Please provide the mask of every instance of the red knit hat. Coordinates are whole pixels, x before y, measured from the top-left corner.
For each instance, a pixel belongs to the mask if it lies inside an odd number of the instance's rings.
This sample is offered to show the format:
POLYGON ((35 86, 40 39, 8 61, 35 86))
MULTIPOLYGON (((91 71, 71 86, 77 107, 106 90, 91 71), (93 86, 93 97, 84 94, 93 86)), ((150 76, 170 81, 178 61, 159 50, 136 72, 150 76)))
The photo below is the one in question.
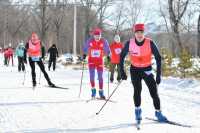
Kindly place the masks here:
POLYGON ((100 28, 95 28, 93 31, 93 35, 100 35, 102 31, 100 28))
POLYGON ((134 32, 139 31, 144 31, 144 24, 139 23, 141 24, 136 24, 133 26, 133 30, 134 32))

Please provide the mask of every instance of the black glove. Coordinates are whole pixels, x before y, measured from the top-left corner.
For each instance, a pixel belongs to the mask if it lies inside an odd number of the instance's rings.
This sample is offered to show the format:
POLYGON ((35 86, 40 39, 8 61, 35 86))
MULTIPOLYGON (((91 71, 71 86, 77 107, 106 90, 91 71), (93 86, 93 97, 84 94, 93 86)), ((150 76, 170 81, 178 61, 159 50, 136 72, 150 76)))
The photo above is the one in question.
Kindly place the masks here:
POLYGON ((107 56, 107 61, 110 62, 110 56, 107 56))
POLYGON ((82 59, 85 60, 87 55, 85 54, 84 53, 82 59))
POLYGON ((160 84, 161 80, 161 76, 159 75, 157 75, 156 78, 156 83, 159 84, 160 84))
POLYGON ((127 76, 125 72, 123 70, 121 73, 121 79, 123 80, 127 80, 127 76))

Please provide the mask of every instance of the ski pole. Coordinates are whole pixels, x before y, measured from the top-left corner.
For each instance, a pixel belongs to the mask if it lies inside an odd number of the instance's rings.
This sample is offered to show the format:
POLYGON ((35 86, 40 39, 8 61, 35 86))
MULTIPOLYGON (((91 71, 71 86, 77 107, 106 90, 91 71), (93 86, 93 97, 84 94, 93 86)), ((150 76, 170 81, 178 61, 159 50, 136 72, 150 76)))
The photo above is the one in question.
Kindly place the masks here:
POLYGON ((26 71, 27 72, 26 70, 28 65, 26 65, 24 64, 25 71, 24 72, 24 78, 22 84, 23 86, 25 82, 26 71), (25 66, 26 66, 26 67, 25 68, 25 66))
POLYGON ((41 71, 40 69, 39 79, 39 83, 40 85, 41 75, 41 71))
POLYGON ((110 77, 109 72, 110 72, 108 68, 108 98, 109 96, 109 85, 110 79, 109 81, 110 77))
POLYGON ((25 82, 26 70, 24 72, 24 76, 22 84, 23 86, 25 82))
POLYGON ((118 88, 119 86, 122 82, 121 80, 117 85, 116 87, 108 98, 104 104, 96 114, 97 115, 100 113, 110 99, 115 92, 118 88))
POLYGON ((79 99, 81 94, 82 88, 82 84, 83 78, 84 66, 84 60, 82 63, 82 68, 81 81, 80 86, 79 97, 79 99))

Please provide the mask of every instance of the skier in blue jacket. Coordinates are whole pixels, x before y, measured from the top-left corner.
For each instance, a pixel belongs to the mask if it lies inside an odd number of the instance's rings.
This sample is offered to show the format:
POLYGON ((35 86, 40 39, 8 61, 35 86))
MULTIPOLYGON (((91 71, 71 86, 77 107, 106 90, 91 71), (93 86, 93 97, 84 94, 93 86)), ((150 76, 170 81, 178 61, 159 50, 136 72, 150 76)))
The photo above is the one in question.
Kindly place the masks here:
POLYGON ((25 67, 24 63, 26 63, 26 60, 24 55, 25 53, 25 47, 23 43, 24 42, 20 42, 17 47, 15 52, 15 56, 17 56, 18 60, 18 69, 19 73, 22 69, 22 71, 25 71, 25 67))

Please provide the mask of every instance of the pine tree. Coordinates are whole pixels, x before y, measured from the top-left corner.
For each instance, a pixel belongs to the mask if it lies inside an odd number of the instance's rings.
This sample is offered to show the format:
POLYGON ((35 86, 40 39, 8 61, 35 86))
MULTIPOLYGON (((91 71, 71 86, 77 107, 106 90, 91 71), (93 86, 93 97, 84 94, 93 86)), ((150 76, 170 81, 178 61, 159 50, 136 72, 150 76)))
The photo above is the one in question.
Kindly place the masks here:
POLYGON ((181 74, 182 72, 184 79, 186 75, 186 70, 192 67, 192 59, 191 61, 192 57, 188 50, 184 48, 184 49, 181 50, 179 57, 180 61, 178 65, 178 66, 180 69, 181 74))
POLYGON ((174 68, 172 68, 172 61, 173 57, 172 53, 169 52, 166 48, 162 48, 161 50, 162 60, 163 58, 162 65, 162 75, 165 76, 169 76, 173 74, 174 72, 174 68))

